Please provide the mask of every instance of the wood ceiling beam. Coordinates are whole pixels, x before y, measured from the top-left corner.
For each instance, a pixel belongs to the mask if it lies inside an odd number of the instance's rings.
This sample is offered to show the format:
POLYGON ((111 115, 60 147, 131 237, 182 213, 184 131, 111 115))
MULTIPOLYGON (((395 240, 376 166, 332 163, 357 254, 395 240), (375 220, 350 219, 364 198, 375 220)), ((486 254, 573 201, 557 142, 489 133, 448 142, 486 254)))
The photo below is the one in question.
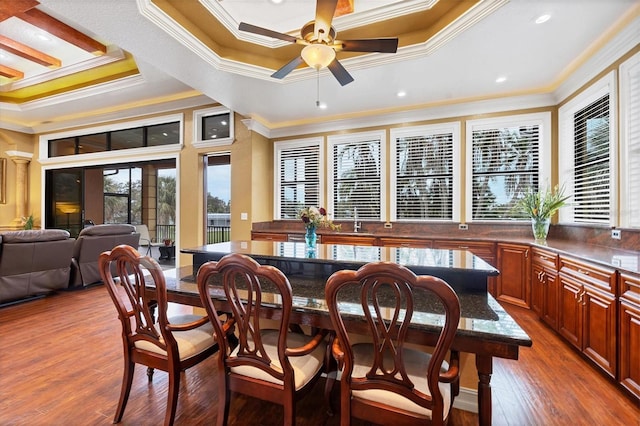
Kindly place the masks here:
POLYGON ((50 68, 59 68, 61 65, 61 60, 34 49, 4 36, 0 35, 0 48, 28 60, 50 68))
POLYGON ((107 47, 101 43, 58 20, 44 13, 37 9, 33 8, 22 13, 15 14, 17 17, 45 31, 80 48, 97 56, 104 55, 107 51, 107 47))
POLYGON ((6 77, 12 79, 20 79, 24 78, 24 73, 18 70, 2 65, 0 65, 0 76, 6 77))
POLYGON ((39 2, 35 0, 5 0, 0 3, 0 22, 20 13, 22 13, 39 5, 39 2))

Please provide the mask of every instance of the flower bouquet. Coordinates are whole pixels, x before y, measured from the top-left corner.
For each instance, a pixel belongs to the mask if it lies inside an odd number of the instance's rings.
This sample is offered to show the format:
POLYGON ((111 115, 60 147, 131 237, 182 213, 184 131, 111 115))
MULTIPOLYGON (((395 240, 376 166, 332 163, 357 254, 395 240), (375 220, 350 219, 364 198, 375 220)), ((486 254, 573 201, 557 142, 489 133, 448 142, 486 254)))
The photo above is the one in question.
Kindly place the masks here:
POLYGON ((316 228, 320 227, 329 228, 333 230, 340 230, 340 225, 335 225, 327 216, 326 210, 322 207, 306 207, 298 211, 298 216, 303 222, 306 229, 305 240, 308 250, 315 250, 317 237, 316 228))

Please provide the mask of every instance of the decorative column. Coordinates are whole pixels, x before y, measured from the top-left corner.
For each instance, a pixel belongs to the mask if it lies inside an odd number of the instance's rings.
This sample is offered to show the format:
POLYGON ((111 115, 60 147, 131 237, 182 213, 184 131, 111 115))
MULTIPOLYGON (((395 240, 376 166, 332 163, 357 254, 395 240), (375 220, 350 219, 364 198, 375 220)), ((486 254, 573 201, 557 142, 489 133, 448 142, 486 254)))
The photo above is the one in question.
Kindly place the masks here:
POLYGON ((27 216, 28 196, 28 167, 34 154, 31 153, 11 150, 5 152, 16 165, 16 179, 15 183, 16 205, 16 218, 13 222, 21 223, 21 218, 27 216))

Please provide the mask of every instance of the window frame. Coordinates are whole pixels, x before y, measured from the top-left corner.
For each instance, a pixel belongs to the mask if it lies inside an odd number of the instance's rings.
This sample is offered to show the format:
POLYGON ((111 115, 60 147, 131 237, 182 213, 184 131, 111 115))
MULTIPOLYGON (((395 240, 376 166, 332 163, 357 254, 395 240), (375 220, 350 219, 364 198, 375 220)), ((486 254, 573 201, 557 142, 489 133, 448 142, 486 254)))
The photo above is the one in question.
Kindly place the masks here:
POLYGON ((342 144, 363 142, 378 139, 380 139, 380 217, 376 219, 357 217, 358 221, 380 221, 387 222, 387 177, 388 173, 387 154, 387 139, 385 130, 376 130, 374 131, 360 132, 336 135, 331 135, 327 137, 327 169, 331 172, 327 174, 327 210, 332 214, 334 219, 341 220, 349 220, 354 218, 343 218, 335 216, 334 193, 335 191, 334 184, 335 159, 333 153, 334 146, 342 144))
POLYGON ((184 147, 184 113, 173 114, 143 119, 103 125, 58 133, 43 134, 39 136, 39 160, 41 164, 46 165, 64 164, 80 162, 90 160, 96 164, 101 164, 105 161, 109 163, 115 162, 119 159, 125 159, 133 156, 142 155, 152 158, 158 158, 154 154, 163 154, 179 152, 184 147), (171 123, 178 122, 179 126, 179 142, 175 144, 159 145, 135 148, 77 154, 49 157, 49 140, 80 137, 95 134, 163 124, 171 123))
POLYGON ((223 106, 216 107, 199 110, 195 110, 193 113, 193 146, 197 148, 207 148, 231 145, 235 140, 235 136, 234 113, 230 109, 223 106), (224 114, 229 114, 229 137, 225 138, 203 140, 202 137, 203 122, 204 118, 224 114))
POLYGON ((632 169, 633 159, 640 158, 640 106, 640 91, 632 92, 632 88, 640 84, 640 51, 620 65, 619 71, 620 109, 620 181, 620 227, 640 229, 640 200, 632 195, 640 193, 640 176, 637 181, 633 181, 632 169), (632 128, 637 132, 632 134, 632 128), (636 153, 634 158, 634 149, 636 153), (631 106, 635 107, 634 111, 631 106))
POLYGON ((319 193, 319 207, 324 206, 325 202, 324 196, 325 192, 326 173, 325 160, 325 152, 326 146, 324 137, 308 138, 274 142, 274 220, 290 220, 282 218, 281 203, 281 199, 280 195, 282 182, 281 177, 280 161, 282 152, 287 150, 314 147, 318 147, 319 152, 318 165, 319 193))
POLYGON ((618 226, 618 173, 617 124, 616 107, 617 103, 616 88, 616 71, 611 71, 558 109, 558 178, 560 183, 565 185, 566 193, 572 196, 567 206, 559 210, 559 223, 594 226, 618 226), (575 184, 574 167, 575 140, 574 127, 574 115, 594 103, 605 95, 609 95, 609 223, 580 221, 576 222, 574 218, 574 209, 572 204, 575 184))
POLYGON ((461 154, 461 123, 458 121, 438 124, 406 127, 400 128, 392 128, 390 131, 390 185, 391 190, 390 197, 390 220, 401 222, 461 222, 461 165, 462 161, 461 154), (396 159, 397 153, 397 143, 399 138, 429 136, 446 133, 452 133, 452 148, 453 162, 452 183, 453 187, 452 198, 452 217, 449 219, 438 218, 438 219, 427 218, 397 219, 397 193, 396 191, 398 176, 397 163, 396 159))
POLYGON ((538 152, 539 159, 538 164, 538 179, 540 186, 551 185, 551 112, 516 114, 484 119, 466 120, 466 153, 465 157, 466 165, 465 170, 466 174, 465 189, 465 221, 471 223, 511 223, 515 221, 520 223, 526 220, 513 218, 489 220, 489 219, 473 220, 473 130, 484 130, 538 125, 540 130, 538 152))

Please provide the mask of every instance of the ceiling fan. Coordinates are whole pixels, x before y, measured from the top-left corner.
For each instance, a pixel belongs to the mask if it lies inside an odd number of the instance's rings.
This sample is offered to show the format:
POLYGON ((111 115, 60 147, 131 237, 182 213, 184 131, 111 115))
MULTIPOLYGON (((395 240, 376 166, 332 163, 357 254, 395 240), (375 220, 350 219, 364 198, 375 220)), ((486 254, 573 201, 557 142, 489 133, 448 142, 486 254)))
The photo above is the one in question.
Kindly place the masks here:
POLYGON ((315 20, 309 22, 302 27, 300 33, 302 37, 297 37, 241 22, 239 26, 239 30, 287 41, 296 44, 305 45, 300 55, 282 67, 270 76, 274 78, 282 79, 302 63, 306 62, 309 66, 318 70, 327 67, 342 86, 351 83, 354 79, 336 58, 336 52, 343 51, 366 52, 397 53, 398 38, 388 38, 349 40, 337 40, 335 30, 331 25, 336 8, 338 0, 317 0, 315 20))

